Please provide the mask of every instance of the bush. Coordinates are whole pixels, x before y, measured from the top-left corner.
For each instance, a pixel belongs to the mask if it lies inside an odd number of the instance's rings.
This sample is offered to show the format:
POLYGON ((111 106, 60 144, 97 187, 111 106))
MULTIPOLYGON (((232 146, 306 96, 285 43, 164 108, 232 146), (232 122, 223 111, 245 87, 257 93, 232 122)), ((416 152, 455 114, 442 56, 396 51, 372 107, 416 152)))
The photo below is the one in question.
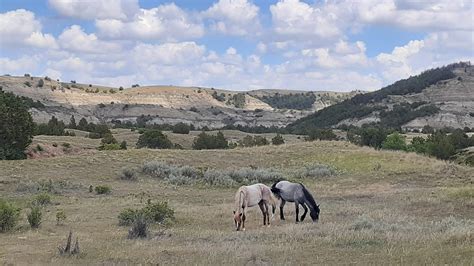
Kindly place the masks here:
POLYGON ((129 229, 128 236, 129 239, 140 238, 144 238, 148 236, 148 221, 141 215, 135 219, 132 224, 132 227, 129 229))
POLYGON ((120 149, 123 150, 127 150, 127 142, 126 141, 122 141, 120 144, 120 149))
POLYGON ((162 132, 158 130, 146 130, 139 138, 137 144, 137 148, 142 148, 144 147, 156 149, 169 149, 173 147, 173 145, 171 141, 162 132))
POLYGON ((0 198, 0 233, 2 232, 6 232, 12 230, 16 225, 18 221, 20 212, 20 209, 15 207, 14 205, 0 198))
POLYGON ((229 148, 229 145, 222 132, 219 131, 216 136, 212 135, 209 135, 204 132, 201 133, 194 139, 193 144, 193 149, 199 150, 206 149, 225 149, 229 148))
POLYGON ((319 140, 335 140, 339 139, 337 137, 331 129, 316 129, 309 132, 307 138, 304 139, 308 141, 319 140))
POLYGON ((336 172, 335 170, 330 167, 326 165, 314 164, 310 165, 307 165, 299 169, 291 171, 288 174, 297 178, 303 179, 307 178, 314 179, 331 176, 335 174, 336 172))
POLYGON ((51 204, 51 197, 48 193, 44 192, 41 193, 36 195, 34 201, 33 201, 35 205, 47 205, 51 204))
POLYGON ((127 226, 131 225, 138 219, 144 218, 144 220, 150 223, 164 224, 165 222, 174 220, 174 210, 168 206, 168 202, 160 202, 156 203, 147 203, 147 205, 141 209, 133 209, 129 208, 125 209, 120 213, 118 217, 119 221, 119 225, 123 226, 127 226))
POLYGON ((38 82, 37 87, 41 87, 40 88, 44 86, 44 83, 43 79, 40 79, 38 82))
POLYGON ((406 144, 405 137, 398 133, 399 132, 395 132, 390 135, 388 135, 384 142, 382 144, 382 149, 395 150, 407 150, 407 146, 406 144))
POLYGON ((97 194, 109 194, 111 192, 111 188, 108 186, 104 185, 100 185, 95 187, 95 190, 97 194))
POLYGON ((280 145, 285 143, 284 139, 278 132, 276 136, 272 138, 272 144, 275 145, 280 145))
POLYGON ((128 168, 123 168, 121 173, 119 177, 120 177, 121 180, 125 180, 134 181, 137 179, 136 172, 134 169, 128 168))
POLYGON ((198 113, 198 109, 197 108, 193 106, 193 107, 190 108, 189 111, 198 113))
POLYGON ((182 123, 180 122, 173 126, 173 130, 172 131, 173 133, 182 134, 189 134, 190 130, 190 126, 184 123, 182 123))
POLYGON ((66 215, 64 211, 65 210, 58 210, 56 214, 56 218, 57 224, 58 225, 62 224, 66 219, 66 215))
POLYGON ((31 209, 30 213, 27 215, 27 219, 32 229, 33 228, 37 228, 40 226, 42 217, 42 213, 40 207, 38 206, 33 206, 31 209))
POLYGON ((155 161, 151 161, 144 164, 142 168, 143 173, 150 175, 152 177, 165 180, 173 184, 177 185, 190 184, 196 182, 202 174, 196 169, 192 167, 188 166, 176 166, 168 164, 164 162, 155 161))

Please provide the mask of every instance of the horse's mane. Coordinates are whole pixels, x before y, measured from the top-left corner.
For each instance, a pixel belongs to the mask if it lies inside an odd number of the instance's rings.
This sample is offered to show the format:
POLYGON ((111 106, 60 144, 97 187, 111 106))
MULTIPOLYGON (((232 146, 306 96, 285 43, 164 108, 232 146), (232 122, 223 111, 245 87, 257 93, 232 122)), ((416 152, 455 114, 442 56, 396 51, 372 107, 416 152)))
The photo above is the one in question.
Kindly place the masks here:
POLYGON ((271 189, 272 193, 273 193, 279 197, 280 197, 280 193, 281 193, 280 189, 275 186, 281 181, 279 180, 277 181, 272 185, 271 189))
POLYGON ((311 194, 302 183, 299 183, 302 187, 303 192, 306 199, 307 199, 311 206, 310 207, 315 210, 319 210, 319 206, 316 203, 312 195, 311 194))

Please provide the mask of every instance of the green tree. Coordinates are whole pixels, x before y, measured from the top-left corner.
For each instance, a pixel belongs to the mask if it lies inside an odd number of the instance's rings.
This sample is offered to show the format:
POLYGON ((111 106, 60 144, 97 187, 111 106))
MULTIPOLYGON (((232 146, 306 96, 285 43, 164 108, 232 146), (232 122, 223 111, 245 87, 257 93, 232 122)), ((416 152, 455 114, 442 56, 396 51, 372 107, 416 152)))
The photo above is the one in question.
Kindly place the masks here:
POLYGON ((32 140, 34 129, 34 123, 26 105, 22 99, 11 93, 0 90, 0 160, 5 160, 25 159, 26 157, 24 152, 32 140))
POLYGON ((216 136, 207 134, 204 131, 198 135, 199 136, 194 139, 193 145, 193 149, 199 150, 204 149, 225 149, 229 148, 229 144, 227 140, 225 138, 222 132, 220 131, 215 135, 216 136))
POLYGON ((394 132, 385 139, 382 144, 382 149, 395 150, 406 150, 407 148, 406 144, 405 137, 398 133, 399 132, 394 132))
POLYGON ((410 149, 408 150, 414 151, 418 153, 422 153, 423 154, 427 152, 427 143, 423 137, 414 137, 411 142, 411 144, 408 148, 410 149))
POLYGON ((144 147, 156 149, 169 149, 173 147, 173 145, 171 141, 162 132, 158 130, 153 130, 149 129, 151 130, 147 130, 142 134, 140 136, 137 143, 137 148, 142 148, 144 147))
POLYGON ((88 123, 86 119, 85 118, 81 118, 78 125, 77 129, 85 131, 87 131, 88 123))
POLYGON ((190 126, 184 123, 181 122, 174 125, 172 131, 173 133, 182 134, 189 134, 190 130, 190 126))
POLYGON ((70 119, 70 124, 69 122, 68 128, 72 129, 76 129, 77 127, 77 126, 74 115, 72 115, 70 119))
POLYGON ((278 132, 276 136, 272 138, 272 144, 275 145, 279 145, 284 144, 284 139, 278 132))

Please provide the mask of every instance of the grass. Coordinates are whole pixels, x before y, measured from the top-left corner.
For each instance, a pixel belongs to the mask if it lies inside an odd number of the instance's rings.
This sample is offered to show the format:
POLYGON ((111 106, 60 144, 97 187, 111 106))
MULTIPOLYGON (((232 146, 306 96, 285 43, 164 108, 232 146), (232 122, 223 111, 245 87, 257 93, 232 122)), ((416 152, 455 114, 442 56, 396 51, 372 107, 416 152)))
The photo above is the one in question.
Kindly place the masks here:
POLYGON ((20 224, 15 231, 0 235, 0 263, 5 264, 186 264, 212 265, 233 264, 444 264, 472 264, 473 231, 472 168, 457 165, 414 154, 388 151, 377 151, 343 142, 296 142, 284 145, 228 150, 209 150, 205 151, 132 149, 124 151, 99 151, 94 153, 21 161, 0 161, 0 195, 22 208, 20 224), (176 185, 138 173, 138 182, 123 182, 116 175, 125 167, 139 169, 144 163, 154 160, 205 169, 210 168, 225 171, 249 167, 272 168, 285 173, 296 173, 306 165, 328 165, 337 172, 335 176, 320 178, 295 179, 304 183, 321 205, 321 221, 315 225, 308 220, 299 224, 294 224, 294 204, 287 204, 285 208, 286 221, 275 220, 270 228, 261 228, 261 215, 257 209, 251 209, 248 215, 247 232, 234 232, 232 218, 232 207, 235 188, 229 188, 176 185), (170 228, 152 224, 149 237, 141 240, 127 239, 128 229, 118 225, 118 215, 125 208, 140 209, 149 199, 153 202, 166 201, 175 211, 175 222, 170 228), (28 183, 33 189, 39 180, 52 180, 50 186, 58 190, 54 195, 54 204, 44 207, 41 228, 30 231, 26 217, 29 202, 39 191, 16 189, 28 183), (57 246, 63 243, 71 228, 78 237, 82 252, 79 256, 63 257, 58 255, 57 246), (88 186, 107 185, 113 187, 113 193, 103 196, 88 192, 88 186), (60 210, 68 214, 63 226, 57 226, 55 214, 60 210))

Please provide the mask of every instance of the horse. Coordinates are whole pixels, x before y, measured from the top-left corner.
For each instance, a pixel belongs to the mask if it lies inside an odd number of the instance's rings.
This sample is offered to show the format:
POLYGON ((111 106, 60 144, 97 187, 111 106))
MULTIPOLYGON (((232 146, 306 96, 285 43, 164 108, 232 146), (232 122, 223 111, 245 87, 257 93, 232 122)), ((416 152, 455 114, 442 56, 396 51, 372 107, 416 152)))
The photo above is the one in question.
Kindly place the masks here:
POLYGON ((287 201, 295 203, 296 217, 296 223, 304 220, 307 213, 309 207, 310 211, 310 215, 314 223, 319 220, 320 209, 310 192, 306 189, 304 185, 300 183, 294 183, 287 181, 278 181, 272 185, 271 190, 277 198, 281 199, 280 208, 280 219, 285 221, 283 210, 284 206, 287 201), (299 221, 298 217, 299 213, 299 204, 304 208, 304 212, 299 221))
POLYGON ((233 210, 234 218, 234 223, 238 232, 242 226, 242 231, 245 231, 245 226, 246 214, 247 208, 252 207, 258 205, 262 211, 263 217, 263 225, 267 225, 270 226, 269 209, 269 205, 273 206, 272 207, 272 221, 274 216, 276 207, 276 199, 268 186, 259 183, 248 186, 241 186, 238 190, 235 195, 234 212, 233 210))

